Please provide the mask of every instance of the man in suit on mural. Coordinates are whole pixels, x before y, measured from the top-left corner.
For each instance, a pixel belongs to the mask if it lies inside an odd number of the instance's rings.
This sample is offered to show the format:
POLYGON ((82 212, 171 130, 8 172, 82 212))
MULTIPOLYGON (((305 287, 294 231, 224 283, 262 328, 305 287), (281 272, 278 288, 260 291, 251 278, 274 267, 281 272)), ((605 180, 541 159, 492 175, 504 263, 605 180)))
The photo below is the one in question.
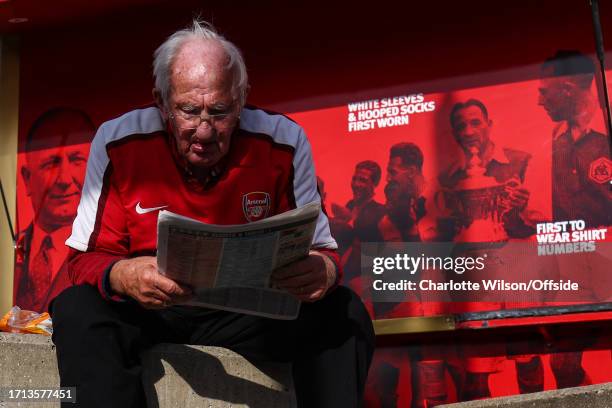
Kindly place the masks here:
POLYGON ((89 117, 80 110, 68 108, 53 108, 36 119, 28 132, 25 144, 25 161, 20 170, 33 210, 33 221, 20 233, 14 281, 14 294, 15 304, 25 310, 42 311, 48 290, 56 277, 68 253, 68 249, 64 243, 70 233, 71 227, 76 214, 85 175, 85 166, 88 155, 88 144, 91 140, 95 131, 95 126, 89 117))

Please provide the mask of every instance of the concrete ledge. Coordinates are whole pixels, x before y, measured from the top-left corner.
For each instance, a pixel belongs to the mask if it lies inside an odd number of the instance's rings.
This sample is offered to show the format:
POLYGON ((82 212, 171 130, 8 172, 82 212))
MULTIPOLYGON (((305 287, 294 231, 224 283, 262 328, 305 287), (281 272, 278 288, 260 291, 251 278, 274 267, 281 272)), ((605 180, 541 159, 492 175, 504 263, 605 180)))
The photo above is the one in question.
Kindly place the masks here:
MULTIPOLYGON (((212 408, 220 407, 283 408, 296 406, 290 365, 258 362, 254 364, 243 357, 227 349, 213 347, 161 344, 142 354, 143 370, 143 381, 149 407, 158 408, 174 407, 189 408, 201 407, 212 408)), ((59 385, 55 348, 49 337, 39 335, 0 333, 0 387, 15 387, 19 386, 36 388, 55 387, 59 385)), ((59 407, 57 403, 9 403, 0 400, 0 407, 30 406, 38 408, 59 407)))
POLYGON ((442 405, 437 407, 442 408, 497 408, 501 407, 508 408, 576 408, 580 407, 597 408, 608 408, 612 407, 612 383, 606 383, 589 386, 570 388, 506 397, 442 405))

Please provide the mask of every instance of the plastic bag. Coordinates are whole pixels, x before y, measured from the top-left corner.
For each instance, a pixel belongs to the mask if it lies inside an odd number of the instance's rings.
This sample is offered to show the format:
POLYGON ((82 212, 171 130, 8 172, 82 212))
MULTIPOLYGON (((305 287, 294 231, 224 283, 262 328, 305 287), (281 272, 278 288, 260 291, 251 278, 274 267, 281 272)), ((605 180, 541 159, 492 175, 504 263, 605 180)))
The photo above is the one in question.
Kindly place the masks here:
POLYGON ((52 335, 52 320, 47 312, 41 314, 33 311, 23 310, 17 306, 15 306, 0 319, 0 331, 16 333, 28 333, 48 335, 48 336, 52 335))

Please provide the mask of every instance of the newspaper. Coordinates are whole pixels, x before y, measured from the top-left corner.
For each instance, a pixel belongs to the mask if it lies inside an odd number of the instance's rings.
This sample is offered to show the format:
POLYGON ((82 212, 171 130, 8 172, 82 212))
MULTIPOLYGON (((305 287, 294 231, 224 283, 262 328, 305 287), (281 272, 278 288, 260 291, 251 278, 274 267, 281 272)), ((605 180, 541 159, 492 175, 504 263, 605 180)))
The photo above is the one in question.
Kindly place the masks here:
POLYGON ((171 279, 192 286, 195 295, 187 304, 287 320, 297 318, 301 302, 286 292, 270 287, 271 271, 308 255, 321 206, 317 201, 302 207, 271 217, 243 225, 216 225, 208 224, 164 210, 159 212, 158 223, 157 261, 160 272, 171 279))

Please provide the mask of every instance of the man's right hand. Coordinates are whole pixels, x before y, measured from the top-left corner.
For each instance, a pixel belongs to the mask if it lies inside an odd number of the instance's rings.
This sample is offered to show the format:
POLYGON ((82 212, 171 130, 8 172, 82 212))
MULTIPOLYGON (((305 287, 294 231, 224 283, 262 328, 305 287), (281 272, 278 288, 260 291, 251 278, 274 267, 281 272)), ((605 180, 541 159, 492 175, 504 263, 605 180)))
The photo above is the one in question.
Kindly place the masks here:
POLYGON ((188 300, 192 295, 191 289, 172 280, 160 274, 158 270, 156 257, 143 256, 119 261, 113 265, 109 275, 110 286, 115 293, 132 297, 141 304, 144 308, 156 309, 165 307, 188 300))
POLYGON ((340 222, 348 223, 351 221, 352 215, 351 210, 345 207, 335 203, 332 203, 331 207, 333 216, 337 221, 342 221, 340 222))

